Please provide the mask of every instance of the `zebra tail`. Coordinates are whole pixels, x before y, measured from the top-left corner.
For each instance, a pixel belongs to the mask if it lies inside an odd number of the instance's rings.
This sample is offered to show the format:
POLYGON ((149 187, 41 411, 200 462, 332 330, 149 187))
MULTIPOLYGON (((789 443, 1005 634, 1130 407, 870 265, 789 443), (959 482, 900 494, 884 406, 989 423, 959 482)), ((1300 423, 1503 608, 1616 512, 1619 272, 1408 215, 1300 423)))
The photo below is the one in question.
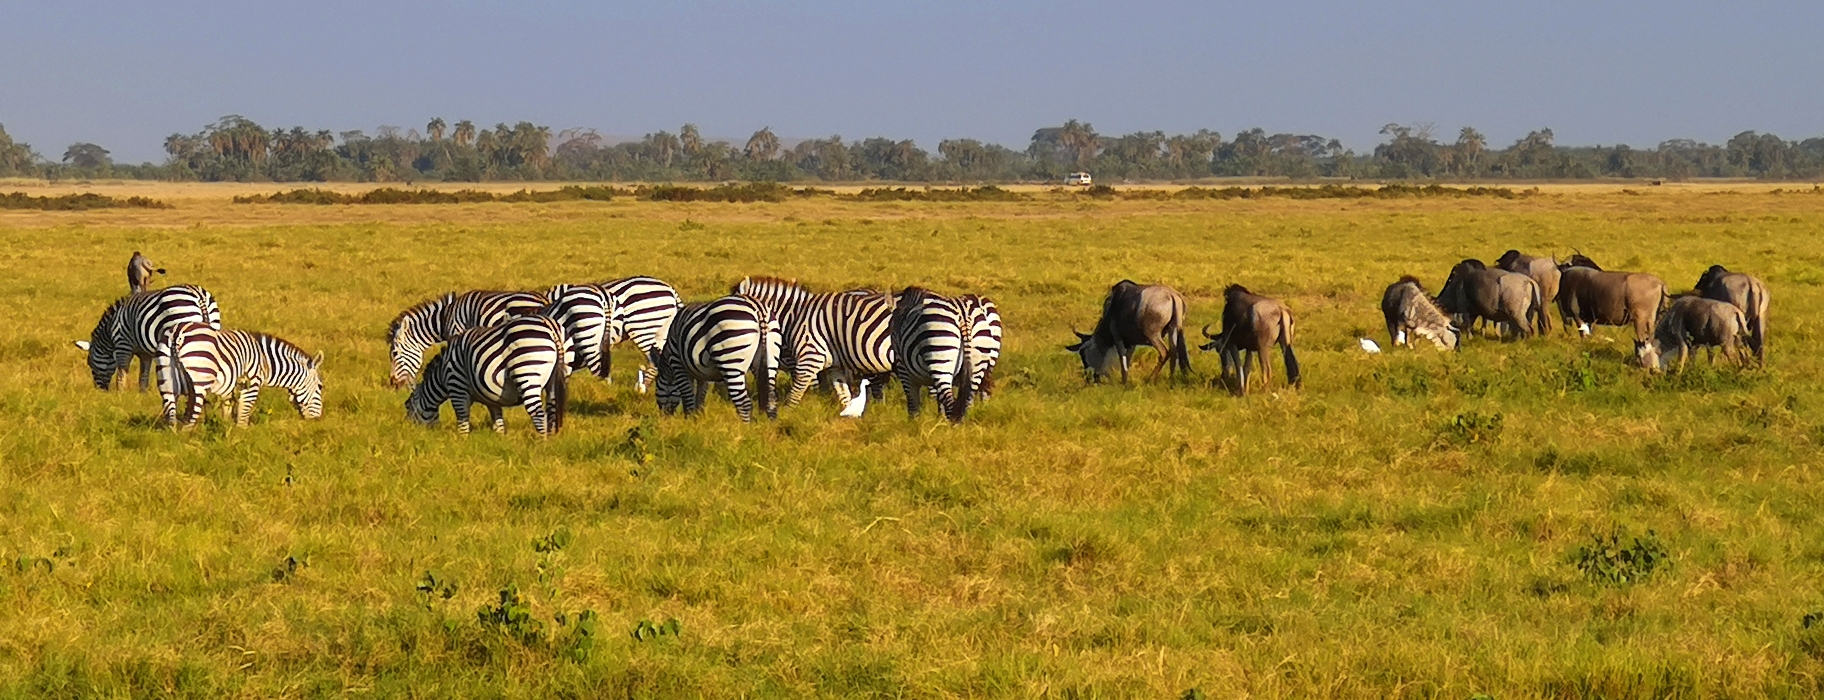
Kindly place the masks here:
POLYGON ((972 345, 965 345, 952 380, 953 390, 950 405, 944 407, 947 417, 951 422, 960 424, 965 418, 967 409, 973 398, 973 387, 974 351, 972 345))
POLYGON ((756 375, 755 388, 756 399, 765 411, 769 419, 776 420, 778 415, 778 409, 774 398, 776 377, 774 369, 775 365, 772 338, 775 325, 772 318, 764 317, 761 324, 760 344, 754 364, 754 371, 756 375))
POLYGON ((567 390, 567 362, 560 357, 560 361, 554 364, 546 386, 548 435, 557 433, 564 421, 568 403, 567 390))
MULTIPOLYGON (((181 403, 180 397, 189 392, 185 386, 188 378, 181 361, 181 346, 179 341, 183 324, 172 325, 163 340, 165 346, 161 358, 164 364, 159 378, 163 388, 162 393, 168 392, 175 402, 181 403)), ((169 419, 174 426, 180 418, 174 413, 162 415, 162 419, 169 419)), ((174 410, 180 407, 173 403, 174 410)))

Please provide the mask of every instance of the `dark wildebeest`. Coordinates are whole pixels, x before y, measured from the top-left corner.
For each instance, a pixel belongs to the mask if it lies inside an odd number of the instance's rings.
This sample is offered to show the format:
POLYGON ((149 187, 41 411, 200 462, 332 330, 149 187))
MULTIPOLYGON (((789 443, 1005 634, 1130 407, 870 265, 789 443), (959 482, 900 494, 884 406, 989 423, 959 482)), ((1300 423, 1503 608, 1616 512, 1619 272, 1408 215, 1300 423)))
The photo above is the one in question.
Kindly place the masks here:
POLYGON ((1585 255, 1575 253, 1569 260, 1559 266, 1562 274, 1558 306, 1566 327, 1577 327, 1582 335, 1589 336, 1591 325, 1634 326, 1637 346, 1652 335, 1659 315, 1668 299, 1664 282, 1653 274, 1604 271, 1585 255))
POLYGON ((1447 315, 1425 291, 1419 280, 1411 276, 1405 276, 1385 290, 1382 302, 1382 309, 1392 344, 1411 347, 1410 335, 1415 335, 1429 339, 1441 349, 1454 349, 1459 347, 1458 334, 1447 315))
POLYGON ((1670 355, 1678 355, 1678 369, 1682 372, 1691 350, 1696 347, 1706 348, 1709 359, 1714 363, 1714 349, 1721 348, 1725 358, 1743 365, 1747 356, 1738 348, 1738 338, 1748 333, 1748 320, 1741 309, 1726 301, 1720 301, 1695 295, 1685 295, 1676 298, 1657 321, 1653 337, 1645 342, 1637 344, 1636 353, 1642 366, 1657 371, 1665 369, 1670 355))
MULTIPOLYGON (((1561 273, 1555 258, 1529 256, 1510 249, 1496 260, 1496 267, 1503 270, 1524 274, 1531 278, 1539 285, 1542 303, 1547 305, 1555 303, 1561 287, 1561 273)), ((1541 332, 1549 332, 1549 314, 1541 312, 1541 332)))
POLYGON ((1463 318, 1461 325, 1466 329, 1477 319, 1485 319, 1503 327, 1505 336, 1508 331, 1516 332, 1522 338, 1545 330, 1543 319, 1545 313, 1540 286, 1528 275, 1497 269, 1489 269, 1479 260, 1467 259, 1454 267, 1440 292, 1439 301, 1445 311, 1463 318))
POLYGON ((1237 393, 1246 395, 1248 384, 1248 363, 1250 359, 1257 361, 1265 384, 1271 384, 1271 368, 1265 358, 1268 351, 1276 344, 1281 346, 1289 386, 1298 387, 1302 382, 1300 370, 1293 348, 1294 324, 1292 314, 1284 303, 1278 300, 1254 294, 1238 284, 1226 288, 1221 333, 1210 335, 1207 323, 1201 332, 1209 341, 1200 349, 1218 351, 1225 377, 1233 371, 1238 380, 1237 393))
POLYGON ((1150 346, 1160 353, 1160 362, 1149 376, 1149 381, 1169 364, 1172 368, 1172 376, 1191 371, 1183 328, 1187 303, 1178 292, 1165 285, 1140 285, 1130 280, 1122 280, 1111 287, 1103 303, 1102 313, 1092 333, 1087 335, 1073 330, 1080 340, 1064 348, 1079 355, 1088 378, 1094 382, 1105 376, 1110 351, 1118 355, 1123 383, 1128 383, 1133 350, 1140 345, 1150 346))
POLYGON ((166 270, 162 268, 155 268, 151 262, 139 251, 134 251, 127 267, 127 277, 131 294, 149 290, 149 282, 153 274, 165 274, 166 270))
POLYGON ((1728 302, 1744 312, 1748 326, 1748 344, 1758 363, 1764 365, 1766 320, 1770 298, 1765 285, 1761 280, 1746 274, 1732 272, 1720 265, 1713 265, 1701 276, 1696 285, 1697 292, 1704 298, 1728 302))

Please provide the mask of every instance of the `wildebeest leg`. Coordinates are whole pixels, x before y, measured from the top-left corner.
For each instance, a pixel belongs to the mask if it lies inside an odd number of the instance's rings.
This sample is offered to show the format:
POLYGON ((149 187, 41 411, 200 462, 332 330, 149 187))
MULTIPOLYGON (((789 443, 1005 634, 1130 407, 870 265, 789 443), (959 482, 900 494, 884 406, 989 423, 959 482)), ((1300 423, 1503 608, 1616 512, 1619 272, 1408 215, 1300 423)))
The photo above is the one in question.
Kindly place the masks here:
POLYGON ((1256 358, 1260 366, 1261 374, 1263 381, 1263 388, 1270 388, 1272 384, 1272 373, 1271 366, 1267 358, 1270 356, 1267 351, 1273 345, 1269 345, 1264 349, 1255 353, 1256 358))
POLYGON ((1163 338, 1156 336, 1152 336, 1148 341, 1154 349, 1158 352, 1159 360, 1154 369, 1148 376, 1147 382, 1155 381, 1160 372, 1164 369, 1170 360, 1171 354, 1168 349, 1170 346, 1165 343, 1163 338))

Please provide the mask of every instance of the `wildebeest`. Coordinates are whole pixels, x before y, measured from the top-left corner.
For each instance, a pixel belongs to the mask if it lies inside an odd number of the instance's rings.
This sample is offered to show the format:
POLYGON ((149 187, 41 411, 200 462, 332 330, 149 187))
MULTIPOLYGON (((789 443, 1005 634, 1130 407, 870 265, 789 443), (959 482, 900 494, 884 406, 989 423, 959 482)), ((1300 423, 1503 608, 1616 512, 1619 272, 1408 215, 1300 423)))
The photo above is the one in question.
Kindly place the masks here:
POLYGON ((1411 346, 1410 336, 1415 335, 1429 339, 1441 349, 1454 349, 1459 347, 1459 338, 1447 315, 1425 291, 1419 280, 1411 276, 1405 276, 1386 289, 1381 304, 1391 341, 1395 345, 1411 346))
POLYGON ((1721 347, 1725 358, 1744 365, 1746 357, 1738 348, 1738 338, 1748 333, 1748 321, 1743 311, 1731 303, 1692 295, 1678 296, 1657 321, 1653 337, 1636 345, 1637 356, 1642 366, 1654 370, 1665 370, 1669 355, 1677 354, 1679 371, 1684 369, 1686 359, 1694 347, 1705 347, 1710 360, 1714 363, 1714 349, 1721 347))
POLYGON ((1279 300, 1254 294, 1236 283, 1225 290, 1225 305, 1222 318, 1222 332, 1212 336, 1206 323, 1202 334, 1211 341, 1201 346, 1202 351, 1218 351, 1225 378, 1233 371, 1238 380, 1237 392, 1245 396, 1248 386, 1248 363, 1251 358, 1257 361, 1266 384, 1271 384, 1271 370, 1264 354, 1276 344, 1281 346, 1289 386, 1298 387, 1302 382, 1300 368, 1293 349, 1294 323, 1290 310, 1279 300))
POLYGON ((139 251, 134 251, 130 259, 126 272, 131 294, 146 291, 149 287, 150 279, 154 273, 159 274, 165 274, 166 270, 162 268, 155 268, 151 262, 139 251))
MULTIPOLYGON (((1523 254, 1516 250, 1510 249, 1496 260, 1496 267, 1503 270, 1524 274, 1531 278, 1539 285, 1542 303, 1548 305, 1555 302, 1561 286, 1561 273, 1558 267, 1558 263, 1553 257, 1536 257, 1523 254)), ((1541 311, 1541 332, 1549 332, 1549 315, 1541 311)))
POLYGON ((1137 346, 1150 346, 1160 353, 1160 361, 1148 378, 1155 378, 1160 370, 1170 364, 1172 376, 1191 371, 1183 328, 1187 305, 1182 295, 1166 285, 1141 285, 1129 280, 1122 280, 1111 287, 1103 303, 1102 312, 1092 333, 1086 334, 1072 330, 1080 340, 1064 348, 1079 355, 1087 377, 1095 382, 1106 376, 1109 353, 1113 352, 1119 358, 1122 382, 1128 383, 1132 353, 1137 346))
POLYGON ((1462 328, 1468 328, 1477 318, 1486 319, 1514 332, 1523 338, 1535 331, 1545 332, 1542 292, 1538 284, 1528 275, 1497 269, 1489 269, 1481 261, 1470 259, 1459 262, 1452 270, 1440 292, 1439 301, 1445 311, 1463 317, 1462 328))
POLYGON ((1758 363, 1765 364, 1765 343, 1766 317, 1770 299, 1765 284, 1759 279, 1746 274, 1731 272, 1721 265, 1713 265, 1703 273, 1695 286, 1698 293, 1705 298, 1731 303, 1744 312, 1748 326, 1748 344, 1758 363))
POLYGON ((1634 326, 1637 343, 1643 342, 1652 334, 1659 315, 1668 299, 1664 282, 1653 274, 1604 271, 1590 259, 1579 253, 1560 265, 1561 283, 1558 306, 1566 327, 1576 326, 1582 335, 1590 335, 1590 325, 1634 326))

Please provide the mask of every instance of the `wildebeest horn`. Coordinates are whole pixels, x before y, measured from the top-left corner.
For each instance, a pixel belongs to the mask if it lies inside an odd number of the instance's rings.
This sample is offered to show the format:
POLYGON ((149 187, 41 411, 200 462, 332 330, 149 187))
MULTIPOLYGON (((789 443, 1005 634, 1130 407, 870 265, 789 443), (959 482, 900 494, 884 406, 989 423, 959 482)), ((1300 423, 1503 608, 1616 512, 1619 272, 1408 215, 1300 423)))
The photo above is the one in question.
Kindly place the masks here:
POLYGON ((1085 341, 1089 340, 1092 336, 1091 334, 1085 334, 1080 332, 1075 329, 1074 325, 1072 325, 1071 330, 1080 340, 1085 341))
POLYGON ((1208 332, 1210 325, 1206 323, 1201 330, 1202 334, 1208 339, 1214 339, 1218 336, 1213 335, 1208 332))

